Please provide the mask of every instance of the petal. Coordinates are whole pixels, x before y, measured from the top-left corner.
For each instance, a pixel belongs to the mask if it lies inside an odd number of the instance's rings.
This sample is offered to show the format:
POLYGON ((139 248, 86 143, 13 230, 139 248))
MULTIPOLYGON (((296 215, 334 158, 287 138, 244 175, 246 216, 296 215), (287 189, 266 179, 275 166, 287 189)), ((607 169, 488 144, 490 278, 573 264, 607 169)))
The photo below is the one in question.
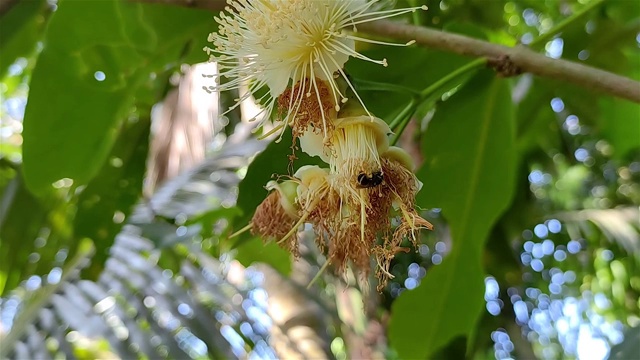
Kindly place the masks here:
POLYGON ((395 146, 390 146, 381 156, 388 159, 395 161, 399 163, 404 167, 412 172, 415 171, 415 163, 409 154, 403 149, 395 146))
POLYGON ((388 135, 393 133, 386 122, 378 118, 365 115, 360 115, 362 116, 349 117, 337 119, 335 122, 336 129, 343 127, 356 125, 367 126, 375 130, 376 136, 376 143, 379 154, 387 150, 389 146, 389 142, 388 135))
POLYGON ((325 162, 329 164, 329 158, 326 153, 324 143, 324 138, 322 134, 318 134, 312 131, 307 131, 299 138, 300 142, 300 146, 301 150, 311 156, 317 156, 325 162))
POLYGON ((272 97, 276 98, 282 94, 288 86, 290 77, 292 72, 288 67, 284 66, 280 66, 275 68, 264 71, 263 76, 265 82, 268 86, 272 97))

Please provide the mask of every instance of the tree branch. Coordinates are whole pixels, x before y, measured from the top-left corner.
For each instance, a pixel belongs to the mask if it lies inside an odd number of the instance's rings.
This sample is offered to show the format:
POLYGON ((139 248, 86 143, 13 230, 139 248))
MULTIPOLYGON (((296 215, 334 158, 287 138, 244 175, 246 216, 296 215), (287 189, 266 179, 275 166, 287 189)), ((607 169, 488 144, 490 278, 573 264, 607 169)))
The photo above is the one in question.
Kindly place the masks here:
POLYGON ((0 3, 0 17, 2 17, 11 10, 14 6, 18 4, 19 0, 1 0, 0 3))
MULTIPOLYGON (((405 41, 415 40, 419 45, 472 57, 483 57, 488 59, 491 65, 504 75, 511 76, 524 72, 528 72, 539 76, 571 83, 590 89, 640 103, 640 82, 602 70, 567 60, 550 58, 521 45, 513 47, 509 47, 491 43, 461 35, 445 32, 429 28, 398 23, 386 20, 380 20, 375 22, 359 24, 358 29, 368 33, 405 41)), ((198 8, 215 11, 222 10, 225 4, 224 0, 128 0, 140 2, 168 4, 198 8)))
POLYGON ((640 103, 640 82, 602 70, 565 60, 551 58, 535 52, 524 46, 508 47, 487 42, 456 34, 436 30, 424 27, 413 26, 385 20, 361 24, 357 30, 405 41, 415 40, 419 44, 431 48, 443 50, 470 57, 485 57, 492 61, 507 61, 512 65, 524 72, 528 72, 540 76, 572 83, 589 89, 598 91, 640 103))

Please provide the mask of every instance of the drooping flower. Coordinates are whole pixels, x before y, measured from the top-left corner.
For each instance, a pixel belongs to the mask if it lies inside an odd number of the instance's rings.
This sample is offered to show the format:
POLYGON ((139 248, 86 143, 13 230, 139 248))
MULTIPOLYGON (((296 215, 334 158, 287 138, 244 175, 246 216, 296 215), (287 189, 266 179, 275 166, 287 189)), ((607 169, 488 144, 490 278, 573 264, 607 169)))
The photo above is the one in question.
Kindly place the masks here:
MULTIPOLYGON (((225 12, 215 19, 219 26, 218 32, 210 34, 208 40, 213 44, 213 48, 205 47, 212 61, 217 61, 220 68, 220 75, 216 77, 216 84, 209 87, 209 91, 221 91, 239 88, 243 84, 248 85, 250 91, 241 95, 237 102, 255 96, 265 109, 258 116, 271 114, 275 107, 277 98, 283 94, 288 86, 295 86, 297 90, 289 93, 282 101, 288 109, 279 127, 283 130, 295 117, 304 98, 314 97, 322 104, 319 80, 326 82, 333 105, 337 109, 348 99, 337 85, 335 75, 345 79, 350 89, 354 88, 342 69, 349 56, 387 66, 386 59, 374 60, 355 51, 355 41, 382 44, 388 44, 356 36, 357 25, 375 20, 391 17, 427 7, 421 7, 390 10, 380 10, 377 1, 355 0, 237 0, 231 1, 225 12), (222 76, 227 82, 220 82, 222 76), (269 91, 263 91, 267 86, 269 91)), ((320 106, 322 120, 326 124, 328 114, 324 114, 324 107, 320 106)), ((327 134, 327 127, 322 130, 327 134)))
MULTIPOLYGON (((379 279, 378 292, 393 277, 389 271, 390 264, 397 253, 410 251, 402 245, 406 239, 417 249, 418 243, 417 233, 421 229, 432 229, 432 225, 420 216, 415 207, 415 197, 421 186, 413 171, 413 161, 405 151, 396 147, 388 147, 378 155, 378 163, 383 176, 378 185, 359 188, 356 193, 344 190, 344 179, 330 169, 307 165, 300 168, 291 179, 278 183, 272 180, 266 188, 273 190, 257 209, 252 221, 252 232, 266 239, 275 239, 279 245, 298 257, 298 239, 296 235, 302 224, 308 223, 312 225, 316 236, 316 242, 338 274, 343 274, 351 263, 361 279, 366 279, 371 269, 370 264, 371 259, 377 260, 376 274, 379 279), (391 219, 398 217, 399 224, 394 231, 391 219)), ((369 119, 364 124, 372 123, 369 119)))
POLYGON ((248 227, 254 235, 260 235, 265 241, 275 240, 277 244, 288 250, 297 257, 298 253, 298 243, 296 234, 300 226, 309 220, 323 217, 336 218, 330 214, 337 204, 329 200, 328 194, 330 190, 328 169, 323 169, 316 166, 307 165, 300 168, 290 179, 281 182, 270 181, 265 188, 271 191, 263 202, 258 206, 248 227))
MULTIPOLYGON (((295 201, 298 183, 292 180, 287 180, 280 183, 271 180, 266 187, 270 192, 263 202, 257 207, 251 222, 251 232, 255 235, 259 235, 265 240, 275 239, 276 240, 283 238, 294 226, 300 217, 298 213, 299 212, 295 201)), ((294 253, 297 252, 297 242, 288 242, 282 246, 294 253)))
POLYGON ((389 272, 390 263, 398 252, 409 252, 408 248, 402 247, 403 239, 408 239, 416 250, 419 244, 417 235, 420 229, 432 230, 434 225, 421 217, 415 207, 415 198, 422 185, 413 172, 415 165, 409 154, 399 147, 391 147, 381 155, 382 168, 384 173, 384 183, 379 190, 386 195, 374 201, 372 207, 382 207, 391 205, 397 211, 400 223, 392 234, 385 234, 383 244, 375 248, 374 252, 378 266, 377 275, 380 280, 377 288, 380 292, 388 280, 394 278, 389 272))

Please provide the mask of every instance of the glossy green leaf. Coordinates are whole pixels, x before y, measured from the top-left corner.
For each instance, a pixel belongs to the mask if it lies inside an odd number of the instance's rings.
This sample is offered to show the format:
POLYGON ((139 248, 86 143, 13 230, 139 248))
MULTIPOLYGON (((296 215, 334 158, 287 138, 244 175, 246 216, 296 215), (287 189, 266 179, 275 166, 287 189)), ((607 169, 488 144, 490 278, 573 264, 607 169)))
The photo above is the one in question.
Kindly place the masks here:
POLYGON ((402 358, 425 358, 458 336, 472 337, 474 329, 484 307, 483 293, 484 289, 481 262, 483 247, 491 227, 510 203, 513 191, 516 157, 514 119, 514 112, 507 80, 494 77, 490 71, 482 71, 447 101, 438 107, 424 137, 424 153, 427 161, 417 175, 425 183, 417 201, 419 206, 440 208, 450 226, 453 248, 442 264, 431 269, 418 288, 404 293, 394 302, 390 333, 391 342, 402 358))
POLYGON ((561 130, 558 124, 558 116, 549 105, 553 96, 544 86, 537 86, 541 83, 536 79, 531 79, 533 85, 528 90, 525 97, 519 104, 517 111, 517 146, 520 153, 525 153, 531 151, 537 147, 542 148, 556 148, 561 146, 561 130))
MULTIPOLYGON (((614 150, 614 156, 621 158, 625 156, 632 150, 640 148, 640 105, 629 101, 610 97, 602 97, 599 102, 600 110, 598 125, 603 137, 609 141, 613 146, 614 150)), ((640 54, 634 52, 626 56, 631 64, 631 70, 627 75, 635 80, 640 81, 640 54)))
POLYGON ((76 185, 85 184, 98 173, 110 151, 116 137, 119 124, 131 110, 135 101, 136 91, 155 71, 164 69, 178 58, 186 43, 196 35, 206 41, 206 28, 211 22, 211 15, 203 11, 137 4, 123 1, 62 1, 50 22, 45 40, 45 46, 34 69, 24 121, 24 169, 27 186, 37 194, 60 178, 71 178, 76 185))

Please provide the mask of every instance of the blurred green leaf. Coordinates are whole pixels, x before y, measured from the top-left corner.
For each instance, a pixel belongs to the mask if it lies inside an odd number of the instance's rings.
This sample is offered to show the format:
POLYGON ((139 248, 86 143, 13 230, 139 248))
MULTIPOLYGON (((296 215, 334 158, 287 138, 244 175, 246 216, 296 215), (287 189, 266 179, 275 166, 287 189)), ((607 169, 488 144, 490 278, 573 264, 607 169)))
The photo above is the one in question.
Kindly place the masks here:
POLYGON ((118 125, 133 108, 137 88, 157 70, 162 70, 179 56, 184 46, 193 36, 201 36, 204 44, 206 29, 212 20, 207 12, 180 8, 136 4, 122 1, 62 1, 51 20, 45 40, 45 47, 38 60, 30 86, 30 92, 24 120, 24 169, 27 186, 36 193, 40 193, 52 183, 62 178, 71 178, 77 186, 85 184, 97 174, 109 153, 117 134, 118 125))
POLYGON ((599 126, 602 132, 602 136, 612 144, 614 148, 614 153, 617 158, 622 158, 632 150, 640 148, 640 105, 627 101, 608 97, 601 99, 600 104, 601 115, 598 118, 599 126))
MULTIPOLYGON (((30 260, 30 254, 37 252, 36 240, 43 226, 47 221, 49 210, 47 204, 36 198, 26 189, 20 172, 14 175, 3 190, 2 197, 2 211, 0 219, 0 295, 4 295, 6 291, 15 288, 27 273, 33 272, 36 265, 30 260)), ((3 174, 7 170, 2 169, 3 174)))
POLYGON ((13 288, 20 282, 20 275, 18 271, 9 271, 16 268, 12 265, 18 259, 28 257, 31 249, 34 246, 32 241, 31 246, 23 246, 25 238, 34 238, 40 229, 39 224, 35 226, 32 222, 33 219, 42 221, 46 213, 43 208, 35 198, 24 189, 24 185, 21 181, 21 176, 14 176, 3 190, 2 205, 2 218, 0 224, 0 261, 0 294, 4 294, 4 290, 13 288), (27 208, 30 212, 30 216, 25 216, 27 208), (15 225, 6 227, 7 222, 15 225), (20 226, 16 226, 16 220, 20 222, 20 226), (11 206, 13 203, 20 206, 11 206))
POLYGON ((142 194, 142 185, 148 148, 149 128, 150 118, 142 118, 133 123, 129 122, 124 125, 109 157, 98 174, 87 186, 78 198, 77 213, 74 220, 74 233, 76 239, 89 238, 95 242, 96 253, 92 260, 91 266, 84 270, 86 277, 96 279, 100 272, 108 256, 110 247, 113 243, 116 235, 126 221, 133 207, 142 194))
POLYGON ((531 79, 532 83, 524 98, 519 104, 517 111, 517 145, 520 153, 525 153, 530 151, 537 147, 542 148, 549 148, 560 147, 561 139, 557 122, 557 116, 551 108, 550 103, 552 97, 544 86, 537 86, 539 83, 538 79, 531 79))
POLYGON ((17 58, 26 56, 34 49, 39 38, 41 37, 45 18, 42 14, 47 4, 45 0, 33 0, 29 1, 18 1, 11 10, 2 16, 0 23, 0 65, 0 78, 4 77, 8 68, 17 58))
POLYGON ((290 253, 280 247, 274 242, 265 243, 259 238, 255 237, 245 242, 236 249, 237 251, 235 258, 237 260, 244 266, 249 266, 256 262, 266 263, 285 276, 290 274, 292 266, 292 257, 290 253))
MULTIPOLYGON (((598 121, 598 126, 602 133, 602 136, 610 142, 614 148, 614 156, 618 158, 623 158, 632 150, 640 148, 640 105, 625 100, 609 97, 602 97, 599 102, 600 110, 598 121)), ((629 53, 626 57, 631 65, 630 70, 627 75, 636 80, 640 81, 640 54, 637 51, 629 53)), ((639 27, 636 31, 640 31, 639 27)))
POLYGON ((417 175, 425 184, 418 198, 418 205, 439 208, 450 224, 453 248, 442 264, 432 268, 417 289, 403 293, 393 304, 393 315, 390 327, 390 341, 402 358, 425 358, 460 334, 471 338, 484 305, 484 279, 481 261, 485 241, 492 226, 509 204, 514 190, 515 146, 514 111, 508 82, 485 70, 478 74, 457 93, 438 107, 424 138, 425 164, 417 175))

